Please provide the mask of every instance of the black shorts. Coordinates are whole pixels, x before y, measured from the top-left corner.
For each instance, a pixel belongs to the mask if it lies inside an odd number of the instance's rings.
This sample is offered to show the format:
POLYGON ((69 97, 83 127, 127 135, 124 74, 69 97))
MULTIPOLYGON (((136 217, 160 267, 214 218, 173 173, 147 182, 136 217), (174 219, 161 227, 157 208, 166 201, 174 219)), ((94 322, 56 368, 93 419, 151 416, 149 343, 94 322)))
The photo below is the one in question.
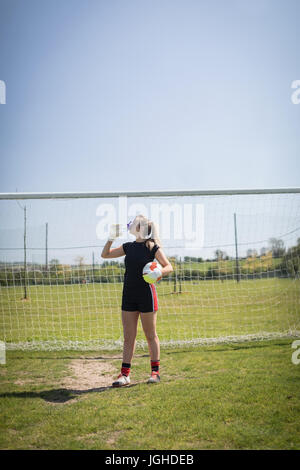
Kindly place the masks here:
POLYGON ((122 310, 129 311, 136 311, 144 313, 149 312, 158 311, 158 299, 155 284, 144 284, 146 285, 136 287, 128 286, 124 285, 123 289, 122 300, 122 310))

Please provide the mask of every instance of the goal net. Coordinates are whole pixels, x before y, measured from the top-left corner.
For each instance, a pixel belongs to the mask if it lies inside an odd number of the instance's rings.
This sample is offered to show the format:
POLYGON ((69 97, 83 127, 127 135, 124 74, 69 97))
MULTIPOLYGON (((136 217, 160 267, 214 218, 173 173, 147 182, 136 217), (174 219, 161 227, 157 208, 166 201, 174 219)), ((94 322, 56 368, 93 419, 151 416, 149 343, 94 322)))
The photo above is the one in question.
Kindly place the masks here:
MULTIPOLYGON (((300 189, 281 190, 209 191, 162 191, 138 193, 20 194, 0 194, 0 340, 5 342, 7 349, 118 349, 122 346, 121 299, 125 268, 124 257, 113 259, 101 259, 101 252, 109 233, 110 224, 120 222, 124 228, 122 236, 113 243, 113 248, 134 239, 126 230, 126 225, 137 214, 143 214, 158 224, 162 247, 173 267, 173 272, 157 285, 159 307, 157 325, 159 338, 163 346, 244 341, 300 335, 300 189)), ((145 348, 145 338, 139 325, 137 345, 145 348)))

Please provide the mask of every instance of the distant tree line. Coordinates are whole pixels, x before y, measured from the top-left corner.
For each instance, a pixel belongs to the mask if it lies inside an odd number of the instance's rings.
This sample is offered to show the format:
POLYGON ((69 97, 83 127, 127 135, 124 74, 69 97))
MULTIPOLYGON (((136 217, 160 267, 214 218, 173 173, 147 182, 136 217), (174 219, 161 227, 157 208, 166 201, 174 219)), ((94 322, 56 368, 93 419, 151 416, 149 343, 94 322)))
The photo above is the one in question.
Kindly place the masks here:
MULTIPOLYGON (((115 260, 105 261, 100 265, 90 265, 84 264, 84 257, 76 257, 76 265, 69 265, 61 264, 58 259, 50 260, 48 267, 28 263, 26 277, 21 262, 18 266, 0 263, 0 286, 23 286, 25 282, 29 285, 52 285, 102 283, 119 283, 123 281, 125 269, 124 263, 115 260)), ((239 274, 245 279, 264 277, 300 277, 300 237, 295 246, 285 249, 283 241, 272 237, 269 242, 269 248, 261 248, 259 256, 256 249, 248 249, 246 257, 239 259, 239 274)), ((230 258, 225 252, 219 249, 215 251, 213 259, 205 260, 200 257, 185 256, 182 260, 175 256, 169 258, 174 270, 170 276, 163 278, 162 282, 175 282, 179 280, 191 281, 195 280, 224 279, 235 279, 237 275, 237 266, 234 258, 230 258)))

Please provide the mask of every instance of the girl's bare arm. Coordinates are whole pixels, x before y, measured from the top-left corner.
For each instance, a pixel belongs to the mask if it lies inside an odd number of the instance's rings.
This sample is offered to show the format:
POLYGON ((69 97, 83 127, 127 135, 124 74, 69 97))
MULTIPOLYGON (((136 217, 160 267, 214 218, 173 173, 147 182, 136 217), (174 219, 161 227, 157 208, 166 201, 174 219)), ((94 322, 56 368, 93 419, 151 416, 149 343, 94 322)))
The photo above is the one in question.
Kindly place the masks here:
POLYGON ((111 246, 113 242, 114 241, 108 240, 104 246, 102 251, 101 256, 103 258, 115 258, 120 257, 125 255, 122 245, 116 248, 111 249, 111 246))
POLYGON ((173 271, 173 268, 171 264, 161 248, 160 248, 156 251, 155 256, 155 257, 162 267, 162 275, 165 276, 169 274, 173 271))

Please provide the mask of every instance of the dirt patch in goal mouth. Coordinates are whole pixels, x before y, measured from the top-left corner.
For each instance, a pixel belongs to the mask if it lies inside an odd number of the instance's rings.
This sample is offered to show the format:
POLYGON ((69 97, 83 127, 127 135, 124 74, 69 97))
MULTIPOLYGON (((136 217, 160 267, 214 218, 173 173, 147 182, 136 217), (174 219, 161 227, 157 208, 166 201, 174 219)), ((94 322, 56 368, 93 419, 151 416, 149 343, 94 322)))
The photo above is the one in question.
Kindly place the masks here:
POLYGON ((110 387, 116 375, 117 369, 110 361, 91 358, 92 359, 84 358, 85 359, 77 358, 79 359, 74 359, 69 363, 69 367, 71 374, 63 379, 61 386, 69 389, 86 390, 104 387, 110 387))

